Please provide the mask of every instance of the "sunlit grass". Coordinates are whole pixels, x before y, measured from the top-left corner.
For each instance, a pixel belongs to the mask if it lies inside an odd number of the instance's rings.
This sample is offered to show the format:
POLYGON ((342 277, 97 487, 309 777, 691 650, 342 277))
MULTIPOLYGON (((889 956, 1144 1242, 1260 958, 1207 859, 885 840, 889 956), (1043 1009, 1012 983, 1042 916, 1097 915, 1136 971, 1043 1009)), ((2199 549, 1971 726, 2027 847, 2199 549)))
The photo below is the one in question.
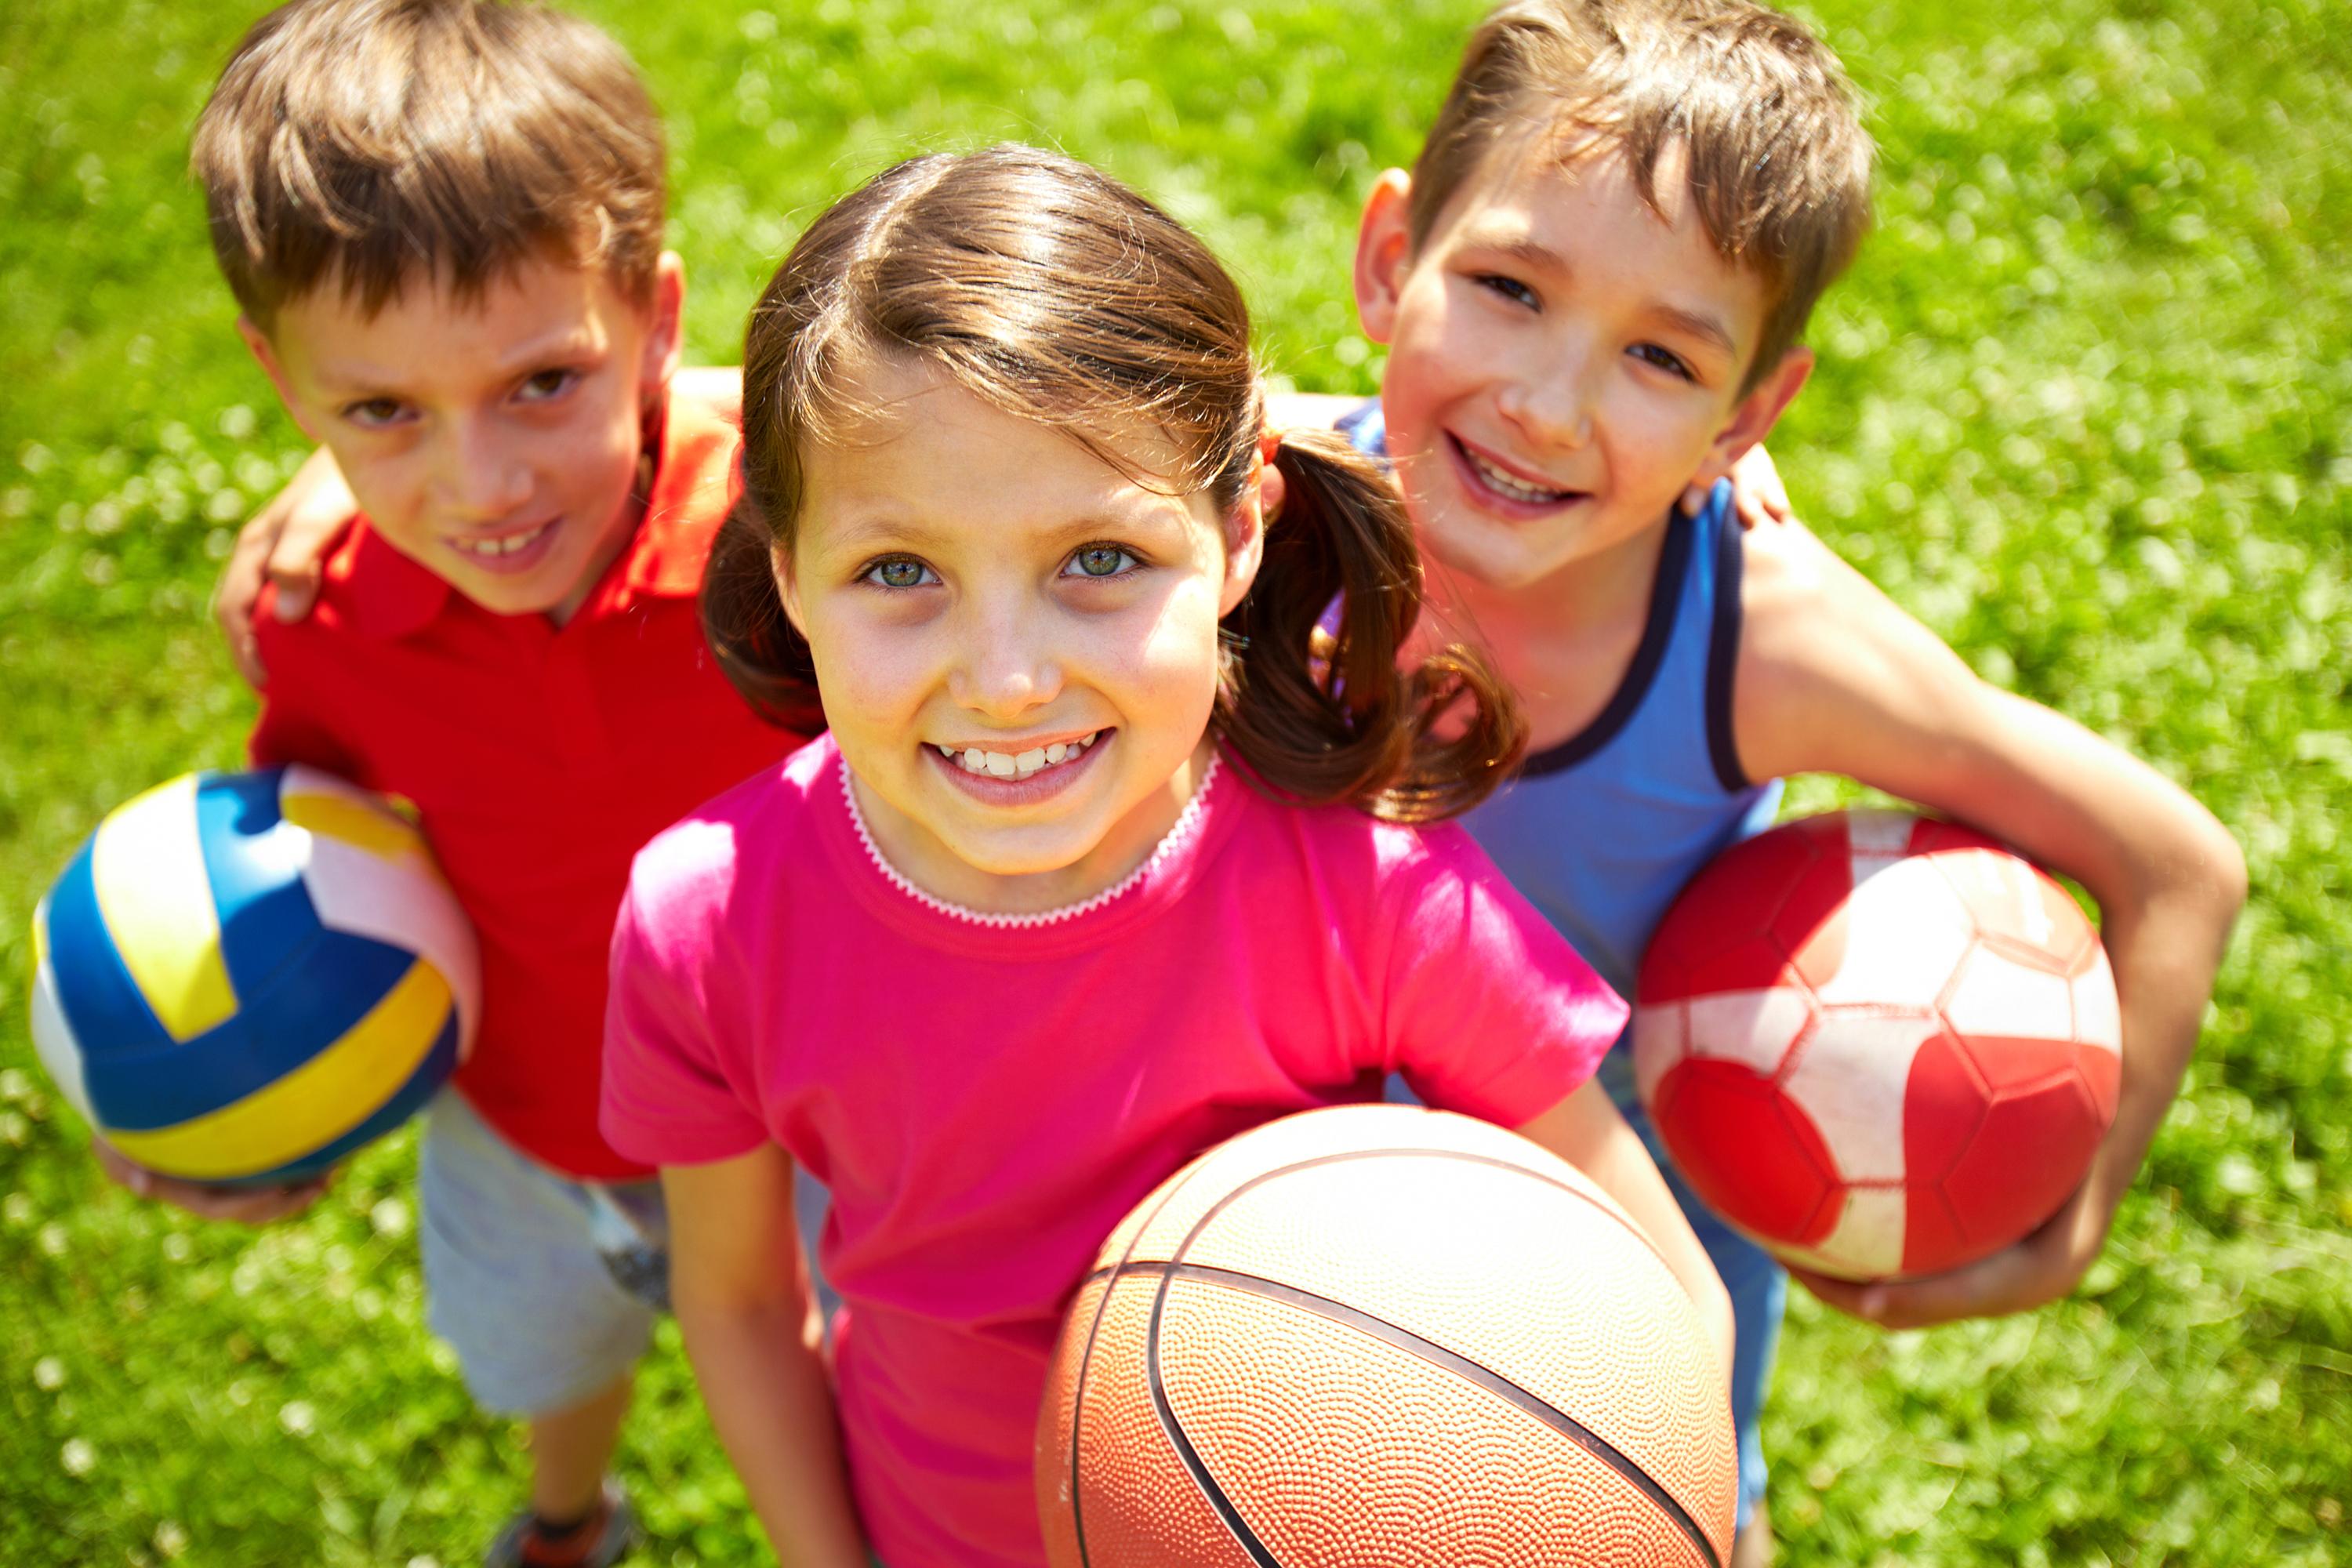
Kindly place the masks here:
MULTIPOLYGON (((1810 8, 1868 91, 1885 153, 1880 231, 1816 323, 1823 366, 1775 446, 1805 514, 1990 677, 2075 714, 2193 787, 2246 844, 2256 887, 2185 1096, 2081 1298, 2028 1319, 1890 1338, 1797 1302, 1766 1430, 1786 1561, 1795 1564, 2334 1563, 2352 1488, 2352 1044, 2345 818, 2352 806, 2347 408, 2352 406, 2351 43, 2335 2, 1837 0, 1810 8)), ((182 165, 186 129, 249 6, 28 0, 0 13, 0 1563, 397 1563, 471 1562, 520 1485, 509 1433, 475 1415, 421 1325, 405 1138, 369 1152, 311 1217, 260 1236, 185 1223, 104 1190, 33 1061, 25 1031, 25 916, 102 809, 181 769, 235 762, 251 710, 202 614, 233 524, 284 476, 300 444, 236 342, 182 165)), ((588 5, 644 62, 674 132, 675 241, 689 258, 694 354, 731 360, 742 310, 789 239, 822 204, 898 154, 1008 136, 1054 142, 1138 183, 1202 228, 1250 286, 1269 364, 1307 390, 1370 390, 1380 365, 1352 329, 1344 273, 1357 200, 1379 167, 1409 160, 1476 1, 1422 7, 830 0, 812 6, 588 5)), ((758 1562, 745 1513, 666 1331, 626 1462, 666 1563, 758 1562)))

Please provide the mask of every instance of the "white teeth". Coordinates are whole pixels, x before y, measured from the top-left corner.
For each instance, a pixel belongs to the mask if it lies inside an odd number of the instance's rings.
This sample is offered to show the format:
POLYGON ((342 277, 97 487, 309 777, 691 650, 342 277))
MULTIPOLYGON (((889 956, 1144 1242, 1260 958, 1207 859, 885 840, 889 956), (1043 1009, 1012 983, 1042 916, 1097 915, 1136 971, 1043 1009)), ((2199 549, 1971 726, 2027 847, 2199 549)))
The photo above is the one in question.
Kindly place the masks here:
POLYGON ((515 553, 534 542, 552 524, 544 524, 527 532, 499 539, 478 540, 454 538, 451 542, 455 547, 465 552, 481 557, 494 558, 515 553))
POLYGON ((1543 489, 1533 486, 1499 468, 1465 446, 1463 450, 1482 479, 1498 492, 1511 498, 1533 503, 1553 502, 1564 500, 1575 492, 1543 489))
POLYGON ((1069 742, 1058 742, 1041 748, 1031 748, 1013 754, 971 747, 961 750, 942 743, 937 746, 942 757, 959 764, 965 772, 1002 778, 1031 776, 1044 768, 1074 760, 1096 741, 1100 731, 1094 731, 1069 742))

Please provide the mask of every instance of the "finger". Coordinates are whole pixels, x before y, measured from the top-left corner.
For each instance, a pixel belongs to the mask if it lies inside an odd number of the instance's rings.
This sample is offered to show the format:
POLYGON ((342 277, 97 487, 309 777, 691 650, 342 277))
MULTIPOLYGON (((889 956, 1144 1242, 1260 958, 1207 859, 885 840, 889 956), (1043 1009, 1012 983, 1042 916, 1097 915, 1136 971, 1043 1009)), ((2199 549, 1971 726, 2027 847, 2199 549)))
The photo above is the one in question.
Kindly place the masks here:
POLYGON ((294 624, 307 617, 314 605, 321 584, 321 574, 314 562, 309 565, 281 569, 273 563, 270 577, 277 590, 272 599, 272 612, 275 619, 281 624, 294 624))
POLYGON ((266 677, 253 634, 252 612, 262 589, 267 559, 275 539, 275 529, 266 532, 250 523, 242 531, 216 584, 212 604, 213 614, 242 677, 257 688, 266 677))
POLYGON ((1704 508, 1709 491, 1704 487, 1694 485, 1685 487, 1678 502, 1680 512, 1685 517, 1696 517, 1704 508))
POLYGON ((1790 1267, 1790 1273, 1812 1294, 1826 1304, 1851 1316, 1874 1321, 1871 1312, 1865 1310, 1865 1294, 1877 1288, 1869 1283, 1841 1279, 1790 1267))
POLYGON ((309 613, 322 580, 321 552, 340 527, 340 519, 324 520, 297 517, 275 535, 265 566, 268 581, 277 590, 273 612, 280 622, 299 621, 309 613))
POLYGON ((260 654, 257 637, 247 636, 232 641, 230 649, 233 661, 240 676, 247 684, 257 691, 265 689, 268 679, 268 671, 260 654))
POLYGON ((106 1179, 141 1197, 152 1194, 155 1178, 152 1173, 131 1162, 101 1139, 93 1142, 93 1152, 106 1179))

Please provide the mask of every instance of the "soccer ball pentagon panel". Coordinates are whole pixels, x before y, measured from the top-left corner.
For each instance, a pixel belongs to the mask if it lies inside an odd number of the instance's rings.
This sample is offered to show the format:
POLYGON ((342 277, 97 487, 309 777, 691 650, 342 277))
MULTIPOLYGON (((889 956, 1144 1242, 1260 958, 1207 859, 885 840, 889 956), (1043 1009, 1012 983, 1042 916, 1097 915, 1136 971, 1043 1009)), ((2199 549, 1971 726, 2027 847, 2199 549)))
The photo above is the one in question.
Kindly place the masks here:
POLYGON ((1936 1274, 1986 1257, 2032 1232, 2077 1188, 2114 1114, 2119 1085, 2119 1010, 2108 960, 2087 920, 2058 883, 1991 839, 1959 826, 1893 811, 1856 809, 1791 822, 1731 847, 1691 882, 1657 929, 1638 979, 1633 1046, 1636 1079, 1661 1137, 1693 1189, 1717 1213, 1787 1260, 1826 1275, 1862 1280, 1936 1274))
POLYGON ((33 1035, 41 1061, 66 1098, 129 1160, 166 1175, 222 1185, 299 1182, 399 1124, 437 1089, 468 1049, 480 1003, 476 937, 414 825, 378 797, 310 767, 292 767, 183 776, 130 801, 105 818, 34 913, 33 1035))

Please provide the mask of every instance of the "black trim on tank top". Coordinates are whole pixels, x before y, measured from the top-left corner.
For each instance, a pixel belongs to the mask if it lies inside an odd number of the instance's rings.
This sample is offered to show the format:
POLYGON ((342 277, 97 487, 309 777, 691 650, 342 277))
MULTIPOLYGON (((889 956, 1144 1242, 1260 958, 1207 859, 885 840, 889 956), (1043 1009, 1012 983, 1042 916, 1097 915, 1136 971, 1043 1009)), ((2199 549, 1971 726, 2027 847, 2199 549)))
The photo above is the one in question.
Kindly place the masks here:
POLYGON ((1733 701, 1737 658, 1743 627, 1742 579, 1744 565, 1744 530, 1736 515, 1727 513, 1720 526, 1712 622, 1705 686, 1706 742, 1715 776, 1728 793, 1738 793, 1753 784, 1738 759, 1733 727, 1733 701))
POLYGON ((1615 737, 1638 711, 1670 645, 1687 573, 1697 522, 1676 510, 1672 515, 1654 580, 1643 634, 1622 679, 1602 711, 1580 731, 1558 744, 1527 756, 1519 770, 1522 775, 1538 776, 1559 772, 1589 757, 1615 737))

